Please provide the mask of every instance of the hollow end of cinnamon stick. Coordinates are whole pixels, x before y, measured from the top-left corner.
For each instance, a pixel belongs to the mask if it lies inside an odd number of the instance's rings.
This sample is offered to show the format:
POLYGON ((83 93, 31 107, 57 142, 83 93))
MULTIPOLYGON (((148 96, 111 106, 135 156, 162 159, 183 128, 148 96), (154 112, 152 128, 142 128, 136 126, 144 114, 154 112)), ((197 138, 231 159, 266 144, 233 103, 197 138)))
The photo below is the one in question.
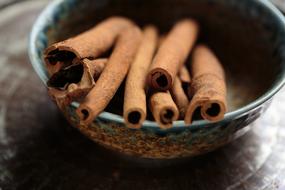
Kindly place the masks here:
POLYGON ((103 70, 108 59, 103 59, 98 59, 91 61, 85 59, 82 61, 62 69, 56 73, 51 76, 47 83, 48 85, 48 93, 51 98, 57 103, 58 107, 62 110, 72 102, 75 101, 81 101, 85 97, 95 84, 96 76, 99 76, 103 70))
POLYGON ((184 121, 185 123, 185 124, 189 125, 193 123, 193 121, 198 120, 202 120, 203 118, 201 113, 202 107, 204 103, 205 102, 192 100, 186 112, 184 121))
POLYGON ((174 121, 178 119, 178 114, 177 110, 173 109, 173 107, 164 107, 166 108, 162 109, 159 115, 159 120, 162 128, 167 129, 171 127, 172 127, 174 121))
POLYGON ((51 76, 47 83, 48 86, 51 87, 62 89, 66 88, 66 85, 70 84, 75 83, 75 84, 80 82, 82 78, 84 72, 84 68, 83 64, 76 64, 68 67, 57 72, 51 76))
POLYGON ((131 110, 127 110, 129 111, 125 113, 124 117, 126 124, 129 128, 137 129, 141 128, 142 125, 146 118, 146 113, 141 109, 133 109, 131 110))
POLYGON ((148 75, 148 82, 149 86, 156 90, 165 91, 171 88, 173 83, 171 75, 165 70, 161 68, 155 68, 157 69, 153 69, 148 75))
POLYGON ((204 118, 210 121, 214 122, 219 121, 223 119, 226 112, 226 107, 224 103, 224 102, 217 100, 216 101, 212 100, 205 103, 202 108, 201 113, 203 117, 204 118))
POLYGON ((226 112, 226 85, 224 71, 222 65, 217 58, 212 50, 205 45, 201 44, 194 49, 193 55, 193 60, 191 65, 191 69, 193 77, 190 88, 188 92, 190 97, 192 98, 191 103, 189 106, 185 121, 189 125, 191 122, 192 112, 196 105, 201 105, 201 114, 204 119, 214 122, 218 121, 223 119, 226 112))
POLYGON ((90 125, 88 124, 92 123, 93 119, 95 118, 91 108, 87 107, 89 106, 84 105, 80 105, 80 106, 76 111, 77 116, 79 117, 80 123, 82 125, 90 125))
POLYGON ((155 121, 156 121, 161 129, 168 129, 172 127, 174 121, 178 120, 179 116, 179 111, 170 94, 168 90, 167 92, 155 92, 150 96, 149 103, 150 111, 151 111, 155 121))
POLYGON ((48 48, 46 50, 44 54, 44 60, 46 64, 47 69, 49 74, 51 75, 57 72, 61 69, 70 65, 76 60, 80 60, 80 57, 78 53, 73 49, 69 47, 62 45, 65 43, 58 43, 60 44, 55 44, 48 48))
POLYGON ((199 28, 198 24, 194 21, 190 19, 185 19, 176 23, 169 32, 166 37, 161 44, 155 56, 151 67, 148 76, 149 80, 148 81, 149 85, 153 88, 157 90, 164 91, 169 90, 173 84, 173 82, 179 71, 179 70, 188 57, 197 38, 198 34, 199 28))
POLYGON ((51 76, 47 83, 48 87, 50 87, 64 90, 71 87, 69 86, 72 84, 79 84, 79 86, 87 87, 91 87, 99 77, 103 70, 108 60, 106 58, 102 58, 90 61, 92 60, 85 59, 60 70, 51 76))

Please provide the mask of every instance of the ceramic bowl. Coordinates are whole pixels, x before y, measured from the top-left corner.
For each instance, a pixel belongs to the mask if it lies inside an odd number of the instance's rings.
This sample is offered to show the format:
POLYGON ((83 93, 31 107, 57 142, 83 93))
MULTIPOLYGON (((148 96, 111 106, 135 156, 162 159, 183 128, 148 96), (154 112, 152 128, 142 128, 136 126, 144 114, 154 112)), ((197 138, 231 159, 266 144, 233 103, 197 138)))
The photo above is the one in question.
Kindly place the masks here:
POLYGON ((190 17, 197 19, 201 25, 201 35, 199 40, 208 44, 215 52, 225 67, 227 78, 229 112, 225 116, 224 120, 216 123, 212 123, 205 121, 197 121, 187 127, 183 121, 175 122, 173 128, 166 130, 161 130, 154 122, 146 121, 140 129, 135 130, 126 128, 123 119, 113 108, 103 113, 89 126, 80 126, 74 110, 79 105, 75 102, 63 111, 65 116, 69 122, 92 140, 108 148, 125 154, 148 159, 168 159, 189 157, 213 151, 245 133, 251 127, 246 127, 258 118, 268 107, 273 97, 281 88, 284 84, 285 62, 285 21, 282 15, 269 1, 255 0, 238 1, 233 0, 121 0, 55 0, 43 11, 34 25, 31 33, 29 51, 31 62, 35 70, 45 85, 48 77, 42 57, 44 49, 54 42, 62 40, 86 30, 107 17, 114 15, 128 16, 142 26, 149 23, 157 25, 161 32, 167 31, 175 21, 181 18, 190 17))

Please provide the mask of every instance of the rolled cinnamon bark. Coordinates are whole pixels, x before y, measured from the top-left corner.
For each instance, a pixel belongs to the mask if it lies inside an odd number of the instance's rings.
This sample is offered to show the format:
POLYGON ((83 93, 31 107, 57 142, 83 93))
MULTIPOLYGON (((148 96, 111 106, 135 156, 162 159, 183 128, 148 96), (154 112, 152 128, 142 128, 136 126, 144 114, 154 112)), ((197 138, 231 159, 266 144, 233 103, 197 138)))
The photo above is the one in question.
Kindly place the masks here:
POLYGON ((181 79, 180 81, 179 77, 176 77, 174 84, 170 91, 173 99, 177 106, 179 111, 179 118, 184 118, 189 104, 189 101, 186 94, 183 89, 181 79))
POLYGON ((223 119, 227 109, 226 104, 226 91, 225 74, 222 66, 217 58, 211 50, 207 46, 203 45, 198 45, 195 49, 193 55, 193 59, 191 67, 192 74, 192 78, 191 87, 189 91, 189 94, 192 99, 186 113, 185 119, 185 123, 189 124, 192 122, 194 113, 200 111, 201 116, 205 119, 215 122, 223 119))
POLYGON ((199 28, 197 23, 190 19, 186 19, 177 23, 163 41, 155 57, 147 78, 149 86, 157 90, 164 90, 162 91, 168 90, 172 87, 174 80, 176 77, 178 72, 182 65, 186 60, 196 40, 198 33, 199 28))
POLYGON ((136 53, 141 41, 142 35, 140 30, 137 26, 132 26, 123 31, 119 36, 118 40, 106 66, 98 80, 95 86, 89 93, 85 99, 77 110, 77 114, 80 118, 81 124, 86 125, 90 124, 93 120, 96 117, 105 109, 115 94, 117 90, 123 81, 128 71, 131 64, 134 60, 136 53))
POLYGON ((156 122, 159 124, 160 128, 165 129, 171 128, 173 124, 174 123, 172 122, 177 120, 179 116, 179 112, 177 107, 172 98, 169 92, 169 91, 165 92, 156 92, 150 96, 150 97, 149 103, 150 109, 156 122))
POLYGON ((124 106, 124 118, 126 125, 130 128, 140 128, 142 124, 146 118, 146 99, 145 84, 147 72, 150 65, 153 59, 154 54, 157 46, 158 38, 158 34, 157 29, 153 26, 148 26, 143 30, 143 35, 142 42, 139 48, 135 59, 131 66, 130 70, 128 74, 125 87, 124 106))
POLYGON ((79 63, 75 64, 63 69, 56 73, 49 79, 48 84, 48 92, 50 96, 57 104, 61 109, 68 105, 74 101, 80 101, 80 99, 84 98, 93 87, 96 81, 102 72, 107 62, 107 59, 98 59, 91 61, 87 59, 83 59, 85 60, 79 62, 79 63))
POLYGON ((93 60, 112 47, 117 37, 121 32, 123 30, 133 25, 132 21, 122 17, 112 17, 108 19, 98 24, 98 25, 91 29, 74 37, 58 43, 54 44, 45 50, 44 58, 47 68, 49 74, 51 75, 59 71, 61 68, 69 66, 73 63, 86 58, 93 60))

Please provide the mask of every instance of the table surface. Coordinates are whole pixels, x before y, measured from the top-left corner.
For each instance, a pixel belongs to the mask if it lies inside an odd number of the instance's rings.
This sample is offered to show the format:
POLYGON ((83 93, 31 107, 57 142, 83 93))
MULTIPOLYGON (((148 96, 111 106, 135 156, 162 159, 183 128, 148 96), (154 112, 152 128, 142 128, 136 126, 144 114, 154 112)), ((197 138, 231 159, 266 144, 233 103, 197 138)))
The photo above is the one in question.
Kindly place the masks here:
POLYGON ((41 83, 29 63, 27 53, 27 36, 35 19, 45 5, 47 1, 32 0, 19 2, 9 0, 5 0, 0 3, 0 146, 0 190, 21 189, 135 189, 159 189, 232 190, 244 189, 249 190, 285 190, 285 121, 281 114, 285 112, 284 104, 285 100, 285 89, 280 92, 273 101, 272 105, 265 115, 253 124, 253 129, 240 139, 212 153, 178 164, 165 167, 142 166, 117 156, 87 139, 76 130, 71 128, 47 96, 45 87, 41 83))

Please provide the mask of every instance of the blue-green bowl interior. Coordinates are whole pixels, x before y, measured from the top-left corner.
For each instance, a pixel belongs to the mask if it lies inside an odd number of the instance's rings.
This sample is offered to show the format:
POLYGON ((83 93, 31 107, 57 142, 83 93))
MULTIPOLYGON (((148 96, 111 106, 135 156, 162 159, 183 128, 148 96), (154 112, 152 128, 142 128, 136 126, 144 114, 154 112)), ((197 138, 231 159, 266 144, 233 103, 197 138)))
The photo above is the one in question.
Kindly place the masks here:
MULTIPOLYGON (((175 21, 181 18, 190 17, 197 19, 201 26, 201 33, 199 41, 207 43, 214 51, 221 61, 225 68, 227 76, 228 96, 229 112, 225 115, 225 119, 220 122, 211 124, 206 121, 197 121, 192 124, 191 128, 195 129, 208 125, 217 125, 247 114, 250 111, 256 108, 271 98, 284 84, 285 62, 285 23, 282 15, 269 1, 251 0, 241 1, 231 0, 144 0, 55 0, 48 6, 40 16, 34 26, 31 34, 29 52, 32 64, 42 81, 46 84, 48 77, 42 57, 44 49, 53 43, 67 38, 77 34, 93 26, 104 19, 113 15, 119 15, 131 18, 141 26, 148 24, 153 24, 157 25, 162 33, 168 31, 175 21)), ((103 113, 99 117, 100 119, 119 123, 124 122, 120 114, 121 106, 116 109, 112 108, 103 113)), ((150 121, 145 121, 143 128, 158 128, 157 123, 150 121)), ((178 121, 174 123, 174 129, 186 127, 183 121, 178 121)), ((113 100, 113 106, 121 101, 113 100)), ((73 103, 72 106, 76 107, 79 103, 73 103)))

